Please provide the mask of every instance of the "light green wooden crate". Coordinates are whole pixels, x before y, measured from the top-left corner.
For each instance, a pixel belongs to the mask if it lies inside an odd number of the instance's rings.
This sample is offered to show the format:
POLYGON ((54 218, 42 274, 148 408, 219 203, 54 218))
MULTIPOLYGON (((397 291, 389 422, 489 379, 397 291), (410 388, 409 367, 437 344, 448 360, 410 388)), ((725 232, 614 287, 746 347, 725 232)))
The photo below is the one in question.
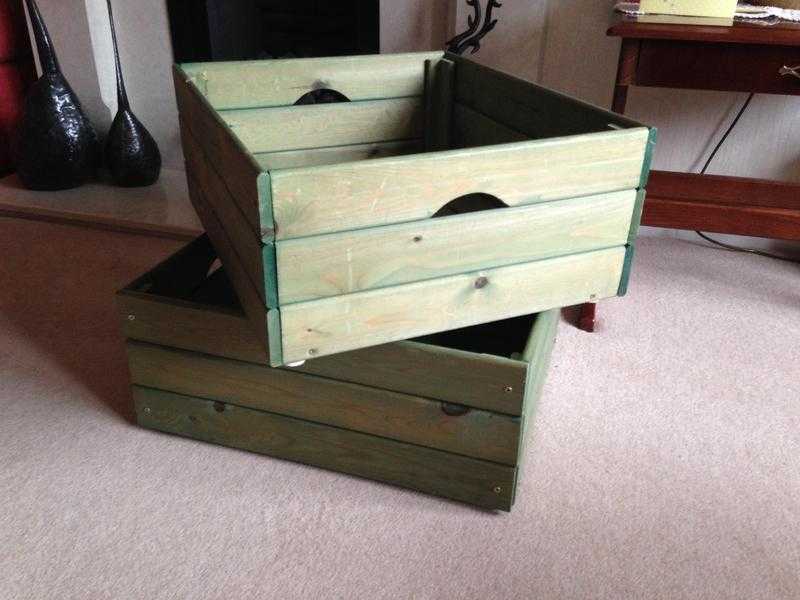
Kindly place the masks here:
POLYGON ((270 342, 270 363, 276 366, 614 296, 625 293, 656 132, 628 119, 449 54, 419 54, 182 65, 174 69, 192 201, 228 270, 260 339, 270 342), (294 106, 306 92, 332 88, 350 98, 351 103, 294 106))
POLYGON ((223 269, 207 275, 216 256, 208 240, 203 237, 117 294, 120 318, 127 343, 138 423, 144 427, 387 482, 493 509, 511 510, 521 463, 523 440, 546 374, 559 316, 557 311, 321 358, 296 369, 270 367, 267 353, 251 330, 223 269))

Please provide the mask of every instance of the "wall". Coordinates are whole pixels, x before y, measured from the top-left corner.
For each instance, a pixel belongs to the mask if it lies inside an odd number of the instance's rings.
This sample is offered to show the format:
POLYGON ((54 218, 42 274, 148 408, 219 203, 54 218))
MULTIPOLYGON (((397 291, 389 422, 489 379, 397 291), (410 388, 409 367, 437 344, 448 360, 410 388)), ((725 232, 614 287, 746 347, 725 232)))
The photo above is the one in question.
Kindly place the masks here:
MULTIPOLYGON (((134 112, 145 124, 159 143, 166 168, 182 168, 183 162, 178 136, 177 119, 171 73, 171 54, 166 11, 164 0, 138 0, 131 2, 115 0, 113 4, 121 56, 127 87, 134 112)), ((105 134, 116 111, 116 95, 114 79, 114 67, 106 0, 38 0, 38 4, 52 36, 64 73, 76 91, 101 136, 105 134)))
POLYGON ((383 0, 380 5, 381 37, 381 53, 423 51, 444 48, 454 17, 451 0, 383 0))

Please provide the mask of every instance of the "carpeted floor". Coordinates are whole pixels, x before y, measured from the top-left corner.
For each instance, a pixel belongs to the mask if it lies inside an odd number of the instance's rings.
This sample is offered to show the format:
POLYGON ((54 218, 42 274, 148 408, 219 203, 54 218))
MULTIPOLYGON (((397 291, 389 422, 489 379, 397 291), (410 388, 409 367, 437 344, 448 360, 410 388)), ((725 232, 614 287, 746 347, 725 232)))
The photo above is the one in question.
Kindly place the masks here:
POLYGON ((630 296, 602 304, 600 333, 588 335, 562 324, 550 377, 531 434, 518 502, 512 514, 488 514, 461 505, 346 476, 140 430, 131 424, 124 355, 115 320, 112 293, 178 246, 173 242, 34 222, 0 219, 0 594, 1 600, 320 599, 672 599, 695 598, 796 599, 800 597, 800 266, 737 255, 678 240, 642 239, 630 296))

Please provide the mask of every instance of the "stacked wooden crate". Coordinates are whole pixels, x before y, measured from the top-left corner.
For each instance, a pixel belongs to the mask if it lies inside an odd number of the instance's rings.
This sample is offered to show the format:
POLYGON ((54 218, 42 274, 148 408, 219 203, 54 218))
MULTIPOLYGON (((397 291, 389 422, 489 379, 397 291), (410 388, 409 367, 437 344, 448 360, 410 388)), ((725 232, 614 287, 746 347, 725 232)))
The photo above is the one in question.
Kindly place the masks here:
POLYGON ((509 510, 514 501, 526 425, 544 380, 561 307, 625 294, 655 133, 630 120, 451 55, 428 54, 186 65, 175 70, 190 193, 208 234, 119 295, 126 332, 139 422, 147 427, 398 484, 489 508, 509 510), (295 106, 298 98, 332 89, 350 100, 339 104, 295 106), (208 275, 217 252, 225 268, 208 275))
POLYGON ((269 367, 268 354, 252 331, 222 268, 208 275, 217 256, 207 238, 201 238, 118 294, 121 324, 126 335, 138 423, 145 427, 383 481, 493 509, 510 510, 515 498, 525 427, 529 422, 546 374, 558 321, 556 311, 484 326, 322 358, 295 369, 269 367))
POLYGON ((360 348, 615 296, 625 292, 655 132, 625 118, 453 56, 423 54, 188 65, 176 68, 176 85, 192 200, 227 269, 258 335, 269 344, 271 365, 279 366, 360 348), (332 88, 353 101, 339 104, 294 106, 307 91, 332 88), (479 193, 491 207, 501 203, 507 208, 433 218, 479 193))

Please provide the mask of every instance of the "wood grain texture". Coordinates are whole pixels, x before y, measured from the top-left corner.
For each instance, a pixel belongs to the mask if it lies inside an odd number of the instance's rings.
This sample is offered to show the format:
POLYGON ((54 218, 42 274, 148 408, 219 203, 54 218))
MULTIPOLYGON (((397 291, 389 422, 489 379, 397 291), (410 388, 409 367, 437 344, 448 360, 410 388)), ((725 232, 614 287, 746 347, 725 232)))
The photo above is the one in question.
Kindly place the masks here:
POLYGON ((254 231, 260 231, 263 237, 271 237, 273 233, 268 178, 241 142, 233 133, 190 80, 188 75, 177 66, 174 70, 174 79, 179 111, 182 134, 187 131, 191 132, 199 143, 206 157, 216 167, 231 195, 249 222, 254 231))
POLYGON ((483 193, 494 195, 511 207, 584 195, 636 188, 640 182, 649 132, 645 127, 475 149, 458 150, 405 157, 380 159, 359 163, 277 171, 271 173, 273 210, 278 231, 275 238, 284 239, 412 221, 429 218, 450 201, 466 194, 483 193))
POLYGON ((138 421, 141 426, 208 442, 228 446, 364 477, 454 499, 490 509, 511 510, 515 468, 378 437, 245 408, 134 386, 134 396, 138 421))
POLYGON ((531 443, 530 432, 550 367, 553 351, 561 318, 561 310, 551 310, 539 314, 522 358, 528 363, 524 409, 522 417, 518 454, 519 458, 519 465, 515 487, 515 494, 518 487, 520 478, 522 474, 526 456, 525 447, 531 443))
POLYGON ((423 104, 421 98, 399 98, 395 99, 358 102, 226 111, 218 113, 251 153, 286 151, 357 144, 419 139, 423 133, 423 104))
POLYGON ((575 135, 606 131, 613 127, 626 129, 641 127, 639 123, 606 110, 565 95, 459 57, 453 57, 457 67, 456 101, 496 121, 535 139, 575 135))
MULTIPOLYGON (((229 190, 222 175, 217 171, 217 166, 204 155, 200 145, 188 127, 183 134, 183 144, 187 170, 191 174, 190 185, 200 186, 199 193, 194 195, 194 202, 209 202, 208 209, 212 211, 219 221, 232 247, 240 259, 241 264, 259 295, 268 306, 273 307, 277 306, 277 290, 266 286, 265 264, 267 259, 259 230, 254 230, 229 190)), ((197 211, 205 225, 203 218, 207 211, 197 211)))
MULTIPOLYGON (((256 333, 238 304, 225 299, 197 296, 207 278, 208 268, 217 256, 208 239, 200 238, 127 287, 116 296, 123 333, 130 339, 264 365, 270 364, 265 342, 256 333)), ((508 350, 505 356, 460 350, 444 346, 410 341, 392 344, 325 357, 308 362, 296 371, 515 416, 521 415, 524 393, 526 363, 508 358, 512 351, 508 350)))
POLYGON ((382 142, 367 144, 359 144, 348 146, 339 146, 292 151, 260 153, 255 155, 255 159, 264 170, 272 170, 308 167, 337 164, 395 156, 399 156, 423 152, 423 143, 420 139, 395 142, 382 142))
POLYGON ((435 61, 426 61, 426 95, 425 126, 424 130, 425 138, 425 147, 427 151, 437 151, 451 149, 454 93, 455 85, 455 64, 447 58, 435 61))
POLYGON ((186 73, 197 80, 211 104, 218 110, 283 106, 290 106, 307 92, 322 88, 335 89, 354 101, 419 96, 423 94, 424 60, 442 58, 442 52, 387 55, 257 61, 223 62, 181 65, 186 73))
MULTIPOLYGON (((264 301, 247 271, 217 216, 211 208, 208 199, 204 197, 201 186, 194 179, 191 173, 187 173, 189 180, 189 188, 192 202, 205 227, 208 236, 211 240, 223 263, 237 296, 250 323, 255 336, 269 352, 271 362, 280 362, 280 354, 275 352, 278 348, 270 343, 268 312, 264 301)), ((280 332, 276 330, 274 334, 280 339, 280 332)))
POLYGON ((617 294, 625 256, 625 247, 611 249, 504 267, 333 298, 290 305, 282 308, 283 358, 288 363, 413 337, 492 321, 613 296, 617 294))
POLYGON ((459 103, 455 103, 453 117, 453 148, 468 148, 526 141, 530 139, 527 135, 506 126, 474 110, 459 103))
POLYGON ((627 244, 637 195, 634 190, 506 209, 499 209, 417 222, 278 242, 277 257, 281 305, 334 296, 468 272, 627 244))
POLYGON ((137 385, 208 399, 362 432, 513 466, 517 462, 519 419, 479 410, 470 410, 462 416, 449 416, 443 412, 440 402, 409 395, 253 364, 129 341, 128 350, 132 380, 137 385))

